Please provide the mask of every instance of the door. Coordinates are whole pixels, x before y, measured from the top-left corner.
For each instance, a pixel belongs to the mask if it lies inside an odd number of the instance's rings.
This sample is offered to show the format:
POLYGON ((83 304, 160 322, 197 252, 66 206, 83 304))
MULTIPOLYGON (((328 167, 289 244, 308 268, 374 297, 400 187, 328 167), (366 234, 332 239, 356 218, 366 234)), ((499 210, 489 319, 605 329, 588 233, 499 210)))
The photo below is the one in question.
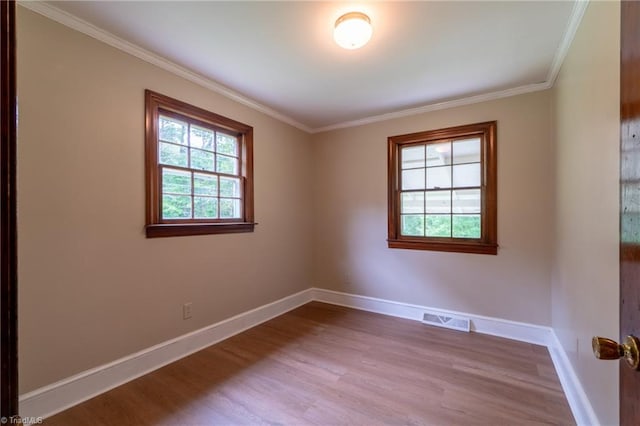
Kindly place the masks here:
POLYGON ((620 320, 620 345, 612 340, 594 337, 593 344, 594 353, 598 358, 609 359, 625 358, 620 365, 620 425, 640 425, 640 365, 640 341, 636 336, 640 336, 640 2, 632 1, 623 1, 621 5, 621 48, 620 101, 621 105, 620 176, 620 320))
MULTIPOLYGON (((621 149, 620 176, 621 201, 620 210, 621 230, 620 237, 620 338, 625 339, 627 335, 640 336, 640 2, 632 1, 623 1, 621 7, 621 149)), ((640 371, 635 371, 622 362, 620 366, 620 420, 622 425, 640 425, 640 371)))
POLYGON ((7 423, 9 417, 18 415, 17 346, 17 329, 16 324, 17 292, 16 225, 16 72, 15 39, 15 1, 0 0, 0 123, 1 133, 0 156, 0 361, 0 423, 7 423))

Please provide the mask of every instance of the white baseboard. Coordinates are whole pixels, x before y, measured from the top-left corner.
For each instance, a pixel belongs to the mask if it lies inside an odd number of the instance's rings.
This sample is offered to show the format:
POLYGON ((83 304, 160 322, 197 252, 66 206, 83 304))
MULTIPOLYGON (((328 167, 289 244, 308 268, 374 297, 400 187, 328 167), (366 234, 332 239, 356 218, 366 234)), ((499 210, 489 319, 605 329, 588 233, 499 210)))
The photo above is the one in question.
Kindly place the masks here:
POLYGON ((551 340, 547 347, 549 351, 563 389, 575 419, 578 426, 595 426, 600 424, 598 419, 577 375, 570 362, 568 357, 555 332, 551 330, 551 340))
POLYGON ((314 300, 397 317, 421 321, 424 310, 436 311, 445 314, 456 315, 470 318, 472 322, 471 330, 479 333, 492 335, 535 344, 546 346, 549 341, 551 328, 547 327, 466 313, 423 306, 357 295, 322 289, 314 288, 312 295, 314 300))
POLYGON ((232 336, 311 301, 312 291, 308 289, 217 323, 178 337, 98 367, 88 370, 20 396, 20 413, 23 418, 47 417, 62 411, 159 368, 232 336))
POLYGON ((564 351, 552 329, 548 327, 483 316, 416 305, 316 288, 311 288, 300 292, 217 323, 154 346, 104 365, 86 371, 22 395, 20 399, 20 414, 24 417, 48 417, 182 358, 307 303, 313 300, 387 315, 421 321, 424 309, 471 318, 472 331, 540 345, 547 346, 573 414, 579 425, 597 425, 598 421, 586 395, 564 351))

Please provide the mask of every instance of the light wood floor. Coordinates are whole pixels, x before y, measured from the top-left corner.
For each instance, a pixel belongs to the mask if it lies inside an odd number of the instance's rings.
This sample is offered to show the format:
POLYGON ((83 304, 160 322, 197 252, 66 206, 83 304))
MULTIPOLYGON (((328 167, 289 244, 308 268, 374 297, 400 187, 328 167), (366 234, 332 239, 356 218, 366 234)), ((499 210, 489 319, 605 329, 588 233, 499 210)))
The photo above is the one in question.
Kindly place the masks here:
POLYGON ((378 424, 409 425, 566 425, 575 424, 546 348, 490 336, 439 329, 416 322, 319 303, 313 302, 47 419, 44 424, 52 426, 99 425, 239 425, 249 424, 318 425, 374 425, 378 424))

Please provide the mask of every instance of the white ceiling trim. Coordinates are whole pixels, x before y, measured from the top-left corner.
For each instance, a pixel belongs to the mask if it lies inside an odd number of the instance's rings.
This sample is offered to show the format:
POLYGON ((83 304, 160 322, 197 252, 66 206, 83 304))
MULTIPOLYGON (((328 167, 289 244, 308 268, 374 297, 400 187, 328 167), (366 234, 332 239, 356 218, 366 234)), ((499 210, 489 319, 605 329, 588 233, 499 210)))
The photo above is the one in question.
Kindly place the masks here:
POLYGON ((577 0, 574 5, 561 42, 555 55, 554 60, 547 76, 546 82, 548 82, 550 87, 554 85, 562 65, 570 47, 577 31, 590 0, 577 0))
POLYGON ((483 102, 548 89, 552 86, 546 82, 542 82, 499 91, 446 101, 409 109, 378 115, 319 128, 313 129, 311 133, 316 133, 357 126, 398 118, 415 115, 432 111, 440 110, 483 102))
POLYGON ((289 124, 308 133, 312 132, 311 128, 279 112, 226 87, 213 80, 196 73, 152 52, 118 37, 90 23, 49 4, 39 1, 32 1, 20 0, 18 4, 66 26, 78 31, 138 58, 161 68, 183 78, 265 114, 285 123, 289 124))
POLYGON ((125 52, 183 78, 290 125, 308 133, 316 133, 368 124, 438 110, 461 106, 503 98, 516 95, 549 89, 553 86, 590 0, 576 0, 562 40, 557 50, 546 81, 489 93, 429 104, 423 106, 377 115, 318 128, 311 128, 277 111, 243 95, 211 79, 192 71, 136 45, 118 37, 113 34, 56 7, 38 0, 34 1, 18 0, 19 5, 125 52))

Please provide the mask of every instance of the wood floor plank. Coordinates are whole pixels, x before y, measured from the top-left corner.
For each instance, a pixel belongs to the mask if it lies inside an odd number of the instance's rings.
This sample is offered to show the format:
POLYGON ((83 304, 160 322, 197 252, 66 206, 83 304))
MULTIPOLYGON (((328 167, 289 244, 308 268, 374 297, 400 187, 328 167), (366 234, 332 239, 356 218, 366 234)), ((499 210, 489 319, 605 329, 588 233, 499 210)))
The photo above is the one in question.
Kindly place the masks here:
POLYGON ((44 423, 51 426, 194 425, 412 425, 571 425, 575 424, 546 348, 491 336, 447 330, 412 321, 316 302, 312 302, 47 419, 44 423))

